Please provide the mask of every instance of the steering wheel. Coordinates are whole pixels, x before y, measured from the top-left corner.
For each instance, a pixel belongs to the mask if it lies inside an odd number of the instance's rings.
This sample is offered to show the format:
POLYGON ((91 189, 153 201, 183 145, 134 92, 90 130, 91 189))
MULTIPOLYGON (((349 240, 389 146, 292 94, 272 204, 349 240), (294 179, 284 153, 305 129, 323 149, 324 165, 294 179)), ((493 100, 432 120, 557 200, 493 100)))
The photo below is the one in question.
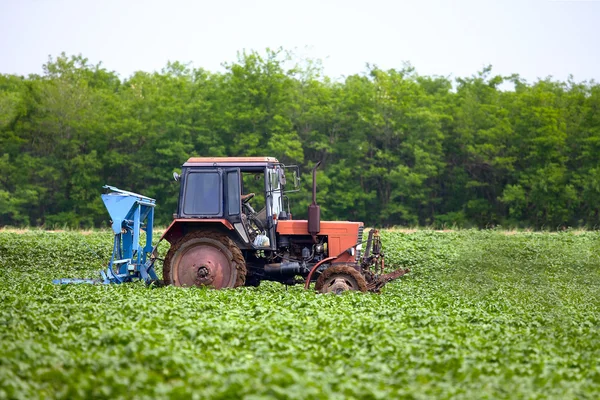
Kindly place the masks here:
POLYGON ((255 193, 248 193, 250 194, 243 195, 241 196, 242 200, 243 203, 245 204, 254 197, 255 197, 255 193))

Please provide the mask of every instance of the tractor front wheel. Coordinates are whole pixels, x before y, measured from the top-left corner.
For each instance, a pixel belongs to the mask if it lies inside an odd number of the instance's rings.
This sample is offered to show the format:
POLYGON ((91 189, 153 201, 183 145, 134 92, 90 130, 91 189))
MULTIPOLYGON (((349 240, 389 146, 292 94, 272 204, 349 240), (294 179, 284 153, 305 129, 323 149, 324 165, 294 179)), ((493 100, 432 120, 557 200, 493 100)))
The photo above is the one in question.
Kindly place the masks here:
POLYGON ((330 293, 339 294, 349 290, 357 290, 363 292, 367 292, 367 284, 365 279, 352 265, 334 265, 334 266, 327 268, 319 277, 316 282, 315 287, 316 290, 322 293, 330 293))
POLYGON ((170 247, 163 264, 163 277, 165 284, 171 284, 177 286, 208 286, 218 289, 243 286, 246 278, 246 264, 240 249, 227 235, 213 231, 196 231, 188 234, 170 247))

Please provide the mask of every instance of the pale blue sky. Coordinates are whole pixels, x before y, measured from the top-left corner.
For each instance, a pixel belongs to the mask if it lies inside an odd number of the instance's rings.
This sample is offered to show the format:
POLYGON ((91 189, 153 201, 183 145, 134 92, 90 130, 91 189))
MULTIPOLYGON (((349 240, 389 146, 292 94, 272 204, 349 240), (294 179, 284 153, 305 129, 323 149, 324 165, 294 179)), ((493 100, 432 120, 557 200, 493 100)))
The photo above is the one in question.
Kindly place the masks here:
POLYGON ((577 81, 594 79, 600 82, 600 1, 477 1, 457 0, 453 1, 313 0, 296 1, 272 0, 191 1, 177 0, 166 1, 6 0, 0 0, 0 73, 40 73, 49 55, 80 53, 95 63, 101 61, 107 69, 117 71, 123 79, 137 70, 160 70, 169 61, 190 62, 194 66, 218 72, 221 63, 235 60, 237 51, 245 49, 263 50, 267 47, 295 50, 301 55, 323 59, 326 74, 334 78, 365 71, 365 63, 375 64, 382 68, 401 68, 403 61, 409 61, 421 75, 470 76, 489 63, 497 74, 518 73, 529 81, 551 75, 563 81, 572 73, 577 81))

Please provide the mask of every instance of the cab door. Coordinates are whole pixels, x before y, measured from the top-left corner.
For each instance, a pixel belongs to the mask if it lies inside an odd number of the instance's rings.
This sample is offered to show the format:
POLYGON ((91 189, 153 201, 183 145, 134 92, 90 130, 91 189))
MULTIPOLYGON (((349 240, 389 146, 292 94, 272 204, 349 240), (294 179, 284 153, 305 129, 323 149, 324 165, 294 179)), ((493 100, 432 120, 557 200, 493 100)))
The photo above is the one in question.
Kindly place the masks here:
POLYGON ((224 170, 225 205, 225 216, 227 219, 233 226, 242 242, 248 245, 250 241, 247 231, 244 226, 242 219, 241 190, 241 176, 239 168, 230 168, 224 170))

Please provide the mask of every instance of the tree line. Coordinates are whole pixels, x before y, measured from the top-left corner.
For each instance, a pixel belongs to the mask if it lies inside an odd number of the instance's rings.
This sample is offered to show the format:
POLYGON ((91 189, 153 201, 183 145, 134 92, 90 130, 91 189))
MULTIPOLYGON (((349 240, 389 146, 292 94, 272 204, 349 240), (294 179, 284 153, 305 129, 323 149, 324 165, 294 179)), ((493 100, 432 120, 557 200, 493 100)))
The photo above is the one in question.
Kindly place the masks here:
POLYGON ((310 168, 318 161, 323 161, 318 176, 318 198, 325 219, 360 220, 371 226, 420 225, 472 227, 515 226, 556 229, 572 226, 600 226, 600 86, 593 82, 560 81, 549 78, 529 83, 517 75, 498 76, 488 67, 470 77, 456 78, 420 75, 409 65, 387 71, 369 65, 366 72, 335 80, 323 75, 319 60, 299 60, 283 50, 243 53, 217 73, 172 61, 161 72, 137 72, 125 79, 80 55, 49 58, 42 75, 0 75, 0 225, 31 225, 85 227, 107 225, 108 216, 99 197, 104 183, 157 198, 157 223, 168 224, 177 205, 178 187, 171 176, 189 156, 276 156, 281 162, 302 166, 304 190, 291 196, 292 212, 299 218, 305 216, 310 199, 310 168))

